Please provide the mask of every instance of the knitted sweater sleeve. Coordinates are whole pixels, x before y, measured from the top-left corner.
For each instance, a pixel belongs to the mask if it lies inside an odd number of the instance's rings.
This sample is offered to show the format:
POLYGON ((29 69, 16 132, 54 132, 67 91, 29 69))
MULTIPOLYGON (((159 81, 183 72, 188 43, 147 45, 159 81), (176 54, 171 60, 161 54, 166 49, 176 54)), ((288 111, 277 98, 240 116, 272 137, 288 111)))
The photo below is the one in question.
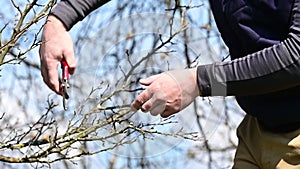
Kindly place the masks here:
POLYGON ((90 13, 99 7, 108 2, 110 1, 108 0, 62 0, 55 6, 51 12, 51 14, 55 16, 63 22, 67 29, 68 30, 70 30, 74 24, 75 25, 78 21, 80 21, 90 13))
POLYGON ((215 63, 197 67, 198 85, 203 96, 222 96, 233 95, 238 96, 257 95, 269 93, 300 86, 300 0, 295 0, 292 12, 292 23, 289 29, 288 37, 280 43, 252 54, 227 62, 215 63))

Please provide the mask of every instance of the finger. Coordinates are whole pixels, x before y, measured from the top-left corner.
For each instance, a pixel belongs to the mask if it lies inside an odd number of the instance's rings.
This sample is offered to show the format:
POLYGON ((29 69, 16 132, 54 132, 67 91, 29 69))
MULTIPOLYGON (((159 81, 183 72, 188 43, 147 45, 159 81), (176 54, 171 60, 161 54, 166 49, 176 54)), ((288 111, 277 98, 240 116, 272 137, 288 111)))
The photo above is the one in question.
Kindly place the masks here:
POLYGON ((154 81, 158 78, 160 78, 158 77, 162 74, 156 74, 158 75, 154 75, 149 77, 145 79, 142 79, 138 82, 140 82, 140 84, 148 86, 154 81))
POLYGON ((141 109, 142 103, 136 99, 137 100, 134 100, 131 104, 131 108, 133 111, 137 111, 137 110, 141 109))
POLYGON ((58 65, 56 62, 55 66, 56 65, 55 67, 48 69, 49 80, 49 84, 51 87, 56 93, 60 93, 61 90, 60 89, 59 81, 58 70, 58 65))
POLYGON ((156 115, 161 114, 165 111, 166 105, 165 107, 165 102, 161 100, 159 101, 154 102, 154 103, 150 110, 150 114, 154 116, 158 116, 156 115))
POLYGON ((48 83, 48 74, 46 68, 42 66, 41 69, 41 74, 43 78, 43 80, 48 87, 52 90, 54 89, 50 88, 52 87, 48 85, 49 81, 48 83))
POLYGON ((150 99, 143 104, 141 108, 142 111, 144 112, 148 112, 151 108, 153 104, 153 99, 152 98, 150 99))
POLYGON ((151 99, 147 101, 147 102, 143 104, 142 109, 142 110, 147 111, 151 110, 150 111, 150 113, 155 116, 161 113, 165 110, 166 106, 166 100, 165 95, 161 92, 155 92, 151 98, 151 99))
POLYGON ((151 92, 147 89, 144 91, 132 102, 131 107, 132 107, 138 110, 141 109, 142 105, 151 98, 151 92))
MULTIPOLYGON (((42 66, 42 74, 44 82, 46 83, 49 88, 58 94, 61 94, 59 85, 58 70, 58 64, 57 62, 53 62, 50 64, 49 62, 46 66, 42 66), (50 65, 52 66, 49 66, 50 65)), ((43 62, 42 64, 44 64, 43 62)))
POLYGON ((173 114, 175 113, 166 108, 161 114, 160 112, 160 116, 163 118, 166 118, 172 115, 173 114))
POLYGON ((131 105, 130 107, 130 111, 137 112, 138 110, 134 107, 131 105))

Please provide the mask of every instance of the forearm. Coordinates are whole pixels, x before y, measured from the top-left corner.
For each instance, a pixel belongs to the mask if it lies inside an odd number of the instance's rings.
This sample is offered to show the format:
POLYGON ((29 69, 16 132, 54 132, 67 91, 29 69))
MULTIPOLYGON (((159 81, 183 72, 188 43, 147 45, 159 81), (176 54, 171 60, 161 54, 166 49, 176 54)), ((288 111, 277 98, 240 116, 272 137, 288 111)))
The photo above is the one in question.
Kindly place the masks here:
POLYGON ((226 96, 227 95, 233 95, 238 96, 263 94, 282 90, 300 85, 300 9, 299 0, 296 0, 293 8, 292 21, 292 25, 290 28, 290 32, 287 38, 279 44, 273 46, 244 57, 239 59, 236 59, 230 62, 218 63, 198 67, 198 85, 203 96, 218 95, 226 96))
POLYGON ((55 16, 64 23, 65 26, 67 30, 70 30, 74 24, 75 25, 78 21, 80 21, 90 13, 99 7, 106 3, 110 1, 111 0, 63 0, 57 4, 51 12, 51 14, 55 16))

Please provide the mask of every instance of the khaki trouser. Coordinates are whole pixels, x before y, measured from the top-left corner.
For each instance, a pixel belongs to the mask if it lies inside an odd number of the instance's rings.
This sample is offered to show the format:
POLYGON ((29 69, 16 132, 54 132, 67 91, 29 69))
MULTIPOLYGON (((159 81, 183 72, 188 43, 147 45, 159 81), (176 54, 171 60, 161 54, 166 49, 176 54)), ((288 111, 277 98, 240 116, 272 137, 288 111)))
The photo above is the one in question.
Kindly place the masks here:
POLYGON ((289 133, 274 133, 267 131, 260 126, 255 118, 251 116, 247 115, 246 116, 238 128, 237 133, 239 141, 235 157, 233 169, 300 169, 300 129, 289 133))

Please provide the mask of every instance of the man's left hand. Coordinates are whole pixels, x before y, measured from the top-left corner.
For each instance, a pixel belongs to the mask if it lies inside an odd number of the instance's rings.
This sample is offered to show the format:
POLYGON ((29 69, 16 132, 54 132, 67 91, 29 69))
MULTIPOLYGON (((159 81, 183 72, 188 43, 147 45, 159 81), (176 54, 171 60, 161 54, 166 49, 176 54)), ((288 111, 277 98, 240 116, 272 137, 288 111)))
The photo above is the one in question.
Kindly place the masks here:
POLYGON ((143 85, 148 86, 146 90, 141 93, 133 102, 131 105, 132 109, 138 110, 140 109, 144 112, 150 111, 151 115, 156 115, 160 114, 164 118, 176 113, 180 111, 186 107, 193 102, 196 97, 200 95, 200 92, 197 83, 197 68, 191 68, 193 69, 188 69, 168 71, 145 79, 141 79, 140 82, 143 85))

